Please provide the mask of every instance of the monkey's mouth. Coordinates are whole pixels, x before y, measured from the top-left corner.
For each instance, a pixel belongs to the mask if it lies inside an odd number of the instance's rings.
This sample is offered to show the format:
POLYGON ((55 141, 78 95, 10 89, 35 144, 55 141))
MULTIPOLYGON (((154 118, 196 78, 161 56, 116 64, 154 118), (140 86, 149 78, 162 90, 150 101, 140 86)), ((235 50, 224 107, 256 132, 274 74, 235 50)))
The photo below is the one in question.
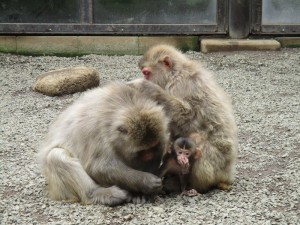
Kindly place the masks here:
POLYGON ((143 161, 148 161, 153 159, 154 157, 154 152, 151 150, 143 150, 139 153, 141 158, 143 161))
POLYGON ((151 145, 149 149, 141 150, 138 154, 140 158, 144 161, 149 161, 153 159, 155 155, 155 153, 159 150, 160 146, 160 142, 158 141, 157 141, 151 145))
POLYGON ((148 75, 144 75, 144 78, 147 80, 151 80, 151 75, 149 73, 148 75))

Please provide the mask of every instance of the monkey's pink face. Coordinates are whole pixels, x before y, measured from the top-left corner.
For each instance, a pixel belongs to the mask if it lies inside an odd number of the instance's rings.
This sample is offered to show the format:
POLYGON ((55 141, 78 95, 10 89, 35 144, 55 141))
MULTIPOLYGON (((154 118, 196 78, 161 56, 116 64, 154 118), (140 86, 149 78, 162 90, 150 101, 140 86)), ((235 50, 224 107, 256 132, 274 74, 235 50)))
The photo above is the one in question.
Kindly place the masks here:
POLYGON ((143 67, 141 70, 144 76, 144 77, 146 80, 150 80, 151 82, 152 78, 152 73, 150 68, 148 67, 143 67))
POLYGON ((174 151, 176 151, 177 159, 177 160, 180 165, 184 165, 188 166, 189 164, 189 158, 191 155, 191 151, 187 149, 178 148, 174 151))
POLYGON ((140 69, 144 76, 144 79, 148 80, 157 84, 160 86, 164 86, 167 79, 168 73, 172 70, 173 66, 173 64, 171 60, 170 60, 168 56, 160 57, 158 58, 160 59, 155 59, 155 57, 151 55, 150 56, 146 55, 140 60, 138 65, 140 69))

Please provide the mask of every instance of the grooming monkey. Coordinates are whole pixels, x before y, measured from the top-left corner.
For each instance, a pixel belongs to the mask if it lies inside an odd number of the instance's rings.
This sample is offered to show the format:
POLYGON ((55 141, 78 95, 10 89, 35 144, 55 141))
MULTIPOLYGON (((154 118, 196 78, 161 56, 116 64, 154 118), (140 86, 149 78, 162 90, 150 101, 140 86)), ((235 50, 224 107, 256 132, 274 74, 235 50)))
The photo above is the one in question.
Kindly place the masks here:
POLYGON ((189 59, 182 53, 173 47, 165 45, 159 45, 151 48, 144 54, 139 63, 139 67, 144 75, 145 80, 139 79, 132 82, 144 95, 153 99, 163 106, 170 118, 171 137, 173 141, 175 136, 188 136, 192 133, 200 133, 204 134, 203 140, 197 145, 202 151, 202 156, 195 161, 189 180, 191 187, 201 193, 206 192, 212 188, 217 187, 225 190, 230 189, 234 179, 237 154, 237 130, 232 110, 231 101, 227 95, 217 84, 211 73, 206 70, 197 62, 189 59))
MULTIPOLYGON (((174 143, 163 158, 163 163, 160 168, 158 172, 158 176, 162 178, 166 176, 176 176, 179 178, 180 188, 180 192, 185 195, 192 196, 197 195, 197 191, 193 189, 187 190, 189 174, 193 165, 195 160, 201 156, 201 150, 196 147, 196 142, 192 138, 186 137, 181 137, 176 139, 174 143)), ((165 188, 168 192, 168 186, 165 186, 165 188)), ((193 134, 194 137, 197 134, 193 134)))
POLYGON ((153 175, 158 169, 169 142, 168 120, 162 107, 152 100, 144 97, 135 89, 124 83, 115 82, 105 86, 88 91, 63 112, 52 125, 46 138, 41 147, 39 154, 39 159, 42 171, 47 180, 50 197, 56 200, 78 201, 84 204, 95 203, 115 205, 130 201, 137 203, 142 196, 159 192, 162 187, 161 178, 153 175))

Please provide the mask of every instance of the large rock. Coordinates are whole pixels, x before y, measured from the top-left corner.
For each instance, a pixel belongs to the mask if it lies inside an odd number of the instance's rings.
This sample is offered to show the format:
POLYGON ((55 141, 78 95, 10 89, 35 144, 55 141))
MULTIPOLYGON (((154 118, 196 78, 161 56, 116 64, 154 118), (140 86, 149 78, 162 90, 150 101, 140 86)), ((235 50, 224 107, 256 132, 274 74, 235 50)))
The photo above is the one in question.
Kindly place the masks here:
POLYGON ((100 79, 99 74, 97 70, 93 68, 83 67, 77 67, 73 68, 66 68, 52 71, 39 75, 34 85, 32 90, 37 91, 49 96, 57 96, 67 94, 71 94, 77 92, 81 92, 93 87, 99 86, 100 79))

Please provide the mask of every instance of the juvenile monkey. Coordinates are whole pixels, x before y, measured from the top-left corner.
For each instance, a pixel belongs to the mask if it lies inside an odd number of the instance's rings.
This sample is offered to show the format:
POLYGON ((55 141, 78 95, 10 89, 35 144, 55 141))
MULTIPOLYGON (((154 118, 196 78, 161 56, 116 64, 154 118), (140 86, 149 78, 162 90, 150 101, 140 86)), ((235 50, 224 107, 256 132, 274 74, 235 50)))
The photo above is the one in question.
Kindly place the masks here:
MULTIPOLYGON (((193 165, 195 160, 201 156, 201 150, 196 148, 196 144, 194 140, 190 138, 186 137, 181 137, 176 139, 172 147, 168 150, 167 154, 163 157, 163 163, 160 168, 158 172, 158 176, 163 178, 167 175, 172 176, 176 175, 179 179, 180 185, 180 190, 182 194, 192 196, 197 195, 197 191, 193 189, 187 191, 188 180, 189 174, 193 165)), ((165 188, 168 190, 168 188, 175 188, 166 186, 165 188)))
POLYGON ((168 126, 168 120, 161 106, 152 100, 144 97, 135 89, 124 83, 115 82, 100 88, 97 88, 87 92, 77 100, 60 115, 50 128, 49 132, 41 147, 39 154, 39 159, 42 172, 48 183, 49 194, 52 199, 59 200, 79 201, 84 204, 95 203, 114 205, 120 204, 126 201, 137 201, 142 196, 158 192, 162 187, 161 179, 154 174, 159 167, 162 157, 166 150, 169 141, 168 126))
POLYGON ((143 94, 153 99, 163 106, 171 120, 170 124, 172 141, 177 136, 188 136, 192 133, 203 133, 205 138, 199 144, 202 151, 202 156, 195 161, 189 180, 190 186, 200 192, 205 192, 215 186, 221 189, 229 189, 234 180, 237 154, 237 129, 232 110, 231 102, 229 96, 219 87, 211 73, 206 70, 197 62, 189 59, 182 53, 173 47, 165 45, 159 45, 151 48, 144 54, 139 63, 139 67, 144 75, 145 80, 135 80, 135 85, 143 94))

